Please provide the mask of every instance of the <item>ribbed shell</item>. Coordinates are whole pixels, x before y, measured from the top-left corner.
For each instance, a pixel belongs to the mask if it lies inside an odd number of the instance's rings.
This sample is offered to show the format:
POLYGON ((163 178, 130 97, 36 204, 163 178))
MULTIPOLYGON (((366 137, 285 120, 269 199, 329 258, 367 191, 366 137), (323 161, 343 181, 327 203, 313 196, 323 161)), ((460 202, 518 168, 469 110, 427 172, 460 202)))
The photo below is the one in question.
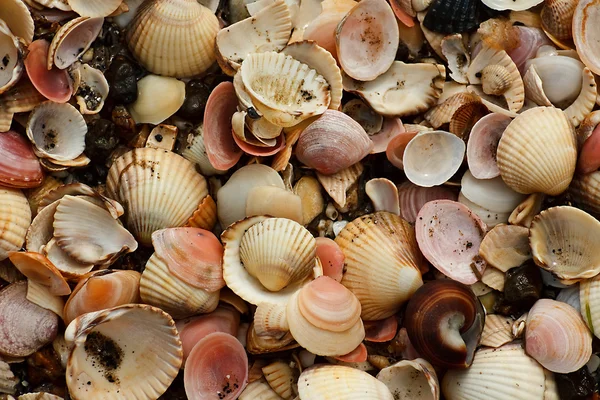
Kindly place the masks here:
POLYGON ((584 175, 576 175, 573 180, 569 189, 569 191, 572 195, 575 202, 577 204, 584 210, 596 216, 600 216, 600 171, 599 171, 584 175))
POLYGON ((425 27, 435 32, 443 33, 447 34, 468 32, 474 30, 479 26, 478 15, 479 2, 472 0, 434 0, 429 7, 423 23, 425 27))
POLYGON ((366 320, 379 320, 390 316, 397 312, 405 301, 422 285, 420 269, 423 262, 415 238, 414 228, 398 216, 387 212, 376 212, 359 218, 347 224, 335 239, 345 256, 345 272, 341 283, 357 296, 362 306, 362 318, 366 320))
POLYGON ((291 368, 289 364, 282 361, 276 361, 262 368, 263 374, 269 385, 276 393, 286 400, 290 400, 293 398, 294 394, 293 386, 296 384, 298 375, 296 371, 291 368))
POLYGON ((206 182, 203 176, 197 173, 193 164, 176 154, 153 148, 139 148, 131 151, 118 158, 110 168, 107 180, 107 189, 108 195, 120 202, 126 211, 126 225, 138 240, 145 245, 151 245, 151 234, 155 231, 163 228, 183 226, 197 209, 198 205, 208 193, 206 182))
POLYGON ((3 210, 0 214, 0 261, 6 259, 10 251, 18 251, 22 246, 25 241, 25 236, 28 228, 31 222, 31 211, 26 198, 21 190, 0 187, 0 210, 3 210))
POLYGON ((481 345, 496 348, 510 342, 514 339, 512 332, 512 328, 514 320, 512 318, 494 314, 486 315, 485 323, 480 342, 481 345))
POLYGON ((19 378, 15 377, 11 369, 9 364, 3 361, 0 361, 0 393, 14 394, 16 390, 16 386, 17 386, 19 382, 19 378))
POLYGON ((579 288, 579 300, 582 316, 587 325, 595 336, 599 337, 600 333, 600 274, 595 277, 581 282, 579 288))
POLYGON ((540 14, 542 27, 547 32, 555 38, 562 41, 569 40, 572 36, 572 29, 573 17, 578 1, 574 0, 546 0, 540 14))
POLYGON ((144 3, 138 10, 136 18, 132 21, 130 30, 127 36, 129 47, 136 58, 145 68, 157 74, 176 77, 186 77, 200 74, 208 69, 215 61, 214 45, 219 26, 218 19, 209 9, 201 5, 195 0, 152 0, 144 3))

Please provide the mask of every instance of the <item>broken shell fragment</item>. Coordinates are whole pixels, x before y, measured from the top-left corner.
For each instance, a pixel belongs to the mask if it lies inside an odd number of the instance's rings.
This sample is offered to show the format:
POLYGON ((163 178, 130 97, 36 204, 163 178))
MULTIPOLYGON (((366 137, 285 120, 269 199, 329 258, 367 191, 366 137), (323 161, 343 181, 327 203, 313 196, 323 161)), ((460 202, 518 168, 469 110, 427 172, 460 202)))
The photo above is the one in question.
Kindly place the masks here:
POLYGON ((173 115, 183 104, 185 99, 185 83, 174 78, 152 75, 148 75, 137 82, 138 92, 137 98, 135 102, 129 106, 129 110, 136 123, 148 123, 157 125, 173 115))
POLYGON ((50 45, 47 61, 47 69, 51 70, 53 65, 62 70, 67 68, 80 58, 90 47, 101 31, 104 20, 102 17, 94 18, 80 17, 72 20, 63 25, 56 33, 50 45))
POLYGON ((490 265, 504 272, 523 264, 532 257, 529 242, 529 229, 525 227, 516 225, 497 225, 486 234, 480 246, 479 253, 482 258, 490 265))
POLYGON ((365 184, 365 192, 369 197, 374 206, 375 211, 386 211, 400 216, 400 209, 398 191, 394 183, 387 179, 383 178, 376 178, 369 181, 365 184))
POLYGON ((84 114, 96 114, 100 112, 109 93, 109 85, 102 71, 91 67, 85 64, 70 72, 74 75, 74 94, 81 113, 84 114))

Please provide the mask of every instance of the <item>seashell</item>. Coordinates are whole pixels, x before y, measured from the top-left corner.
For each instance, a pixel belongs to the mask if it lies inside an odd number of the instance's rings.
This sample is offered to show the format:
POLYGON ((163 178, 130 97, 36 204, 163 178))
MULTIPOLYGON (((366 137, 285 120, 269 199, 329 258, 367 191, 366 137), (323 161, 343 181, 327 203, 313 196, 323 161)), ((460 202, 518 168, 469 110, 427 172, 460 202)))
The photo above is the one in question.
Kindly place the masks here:
POLYGON ((0 184, 6 187, 21 188, 33 188, 41 185, 44 175, 41 166, 30 145, 22 136, 13 131, 0 134, 0 147, 1 151, 0 164, 0 184))
MULTIPOLYGON (((523 106, 525 98, 524 84, 516 65, 504 50, 499 50, 484 44, 481 49, 472 60, 467 72, 468 78, 470 84, 482 84, 486 75, 486 86, 489 90, 493 90, 499 94, 499 88, 502 87, 502 94, 510 112, 518 112, 523 106), (498 78, 504 84, 492 84, 492 80, 498 78), (483 73, 487 67, 486 74, 483 73), (492 89, 493 86, 497 86, 492 89)), ((484 93, 488 94, 483 87, 484 93)))
POLYGON ((26 5, 27 4, 20 0, 10 0, 3 2, 2 10, 0 10, 0 20, 4 21, 12 33, 16 36, 22 39, 25 45, 31 44, 34 34, 34 22, 31 13, 26 5))
POLYGON ((573 15, 578 2, 565 0, 552 0, 550 1, 545 1, 540 14, 542 26, 545 32, 547 32, 553 37, 561 41, 566 41, 572 38, 572 29, 573 15))
POLYGON ((344 90, 357 94, 371 106, 379 114, 390 117, 395 116, 399 117, 418 114, 428 109, 435 104, 441 94, 445 77, 445 66, 436 64, 424 63, 406 64, 396 60, 387 71, 370 82, 359 82, 343 74, 343 82, 344 90))
MULTIPOLYGON (((526 71, 525 66, 527 61, 535 57, 538 50, 541 46, 550 44, 551 42, 542 30, 538 27, 534 27, 530 24, 526 24, 525 26, 517 26, 515 27, 518 33, 519 44, 515 49, 508 51, 508 53, 515 63, 522 75, 526 71)), ((537 13, 534 15, 539 18, 537 13)))
POLYGON ((424 26, 432 31, 446 34, 467 32, 475 30, 479 24, 477 3, 469 0, 433 0, 427 10, 427 14, 423 21, 424 26))
POLYGON ((493 267, 488 266, 483 273, 481 277, 481 282, 487 286, 491 288, 500 292, 504 292, 505 280, 505 273, 493 267))
POLYGON ((271 52, 249 54, 246 58, 240 68, 243 83, 255 106, 271 123, 284 127, 290 127, 310 117, 322 114, 330 104, 330 90, 325 78, 306 65, 284 54, 271 52), (293 91, 286 92, 286 96, 281 96, 282 90, 291 86, 295 87, 293 91))
POLYGON ((371 81, 383 74, 392 66, 399 43, 399 32, 395 16, 389 4, 381 0, 369 0, 354 7, 339 23, 335 31, 336 47, 339 62, 341 67, 348 76, 360 81, 371 81))
POLYGON ((27 252, 14 252, 9 255, 9 258, 13 264, 23 275, 27 277, 29 281, 33 281, 43 286, 48 288, 51 294, 57 296, 69 295, 71 290, 68 284, 59 271, 47 258, 40 254, 27 252))
POLYGON ((435 280, 423 285, 411 298, 406 309, 405 324, 409 338, 418 353, 425 357, 435 365, 448 368, 466 368, 470 366, 473 359, 473 355, 483 329, 485 320, 485 313, 479 301, 472 291, 465 285, 452 280, 435 280))
POLYGON ((248 154, 262 157, 266 157, 274 155, 280 151, 285 147, 285 139, 284 135, 279 135, 276 140, 274 138, 272 143, 266 143, 269 145, 273 144, 273 147, 265 147, 265 144, 260 141, 269 142, 269 140, 259 139, 252 135, 249 139, 249 137, 244 136, 244 139, 253 143, 248 143, 237 136, 237 134, 233 134, 233 138, 238 147, 242 149, 242 151, 248 154))
POLYGON ((532 194, 519 205, 515 209, 511 214, 509 218, 509 223, 512 224, 524 226, 529 228, 533 219, 541 210, 543 200, 545 196, 541 194, 532 194))
POLYGON ((515 225, 502 225, 496 226, 487 233, 481 243, 479 250, 479 254, 490 266, 494 267, 503 272, 505 272, 512 268, 518 267, 523 264, 532 257, 529 245, 529 231, 526 227, 515 225))
POLYGON ((589 0, 585 0, 577 3, 573 16, 572 27, 573 38, 579 58, 593 73, 600 74, 600 59, 596 56, 600 50, 597 29, 594 30, 593 23, 600 11, 600 6, 589 0))
MULTIPOLYGON (((358 3, 352 0, 327 0, 320 4, 321 12, 317 17, 307 23, 302 34, 302 39, 315 41, 320 46, 328 51, 337 59, 337 55, 335 35, 337 27, 341 21, 358 3)), ((307 2, 306 4, 311 4, 307 2)))
POLYGON ((207 230, 212 230, 217 222, 217 206, 215 202, 209 194, 201 202, 196 211, 192 215, 185 226, 190 227, 199 228, 207 230))
POLYGON ((415 184, 419 186, 429 187, 439 185, 445 182, 449 179, 457 172, 463 161, 466 147, 464 141, 451 133, 443 131, 426 131, 417 135, 407 144, 403 158, 404 171, 408 179, 415 184))
POLYGON ((325 207, 324 201, 321 192, 321 186, 315 177, 303 176, 296 183, 293 189, 294 193, 301 198, 302 214, 302 224, 307 225, 319 215, 320 215, 325 207))
POLYGON ((596 216, 600 215, 600 194, 598 190, 598 186, 600 183, 600 172, 596 171, 585 175, 576 175, 574 178, 569 190, 573 195, 576 202, 581 208, 596 216))
POLYGON ((66 69, 79 59, 90 47, 92 43, 100 33, 104 21, 104 17, 95 18, 83 17, 79 17, 68 22, 58 29, 51 43, 48 51, 47 64, 47 69, 51 70, 53 65, 60 69, 66 69))
POLYGON ((578 309, 586 324, 594 335, 598 336, 600 332, 598 329, 599 324, 598 311, 598 284, 600 277, 598 276, 580 282, 578 290, 571 290, 573 289, 577 289, 577 285, 574 285, 562 290, 557 298, 558 301, 564 301, 576 309, 578 309), (562 296, 566 296, 570 293, 563 293, 567 291, 573 292, 572 301, 568 301, 562 296))
POLYGON ((81 114, 72 105, 52 102, 44 102, 36 107, 30 115, 27 124, 27 135, 34 146, 34 152, 40 157, 54 159, 58 161, 63 161, 72 160, 81 155, 85 148, 85 136, 87 133, 87 125, 81 114))
POLYGON ((124 397, 150 400, 158 397, 164 393, 176 376, 182 363, 182 348, 174 322, 168 314, 151 306, 130 304, 85 314, 70 323, 65 332, 65 339, 72 348, 67 367, 67 385, 72 399, 81 399, 100 396, 106 399, 115 399, 124 397), (109 360, 104 355, 109 349, 114 349, 109 360))
POLYGON ((400 216, 407 221, 414 224, 421 208, 429 201, 445 199, 456 201, 457 197, 453 192, 443 187, 435 187, 427 188, 416 185, 410 182, 405 182, 398 186, 398 191, 400 203, 400 216))
POLYGON ((216 194, 219 219, 222 227, 227 227, 237 221, 244 219, 246 214, 247 199, 251 190, 256 187, 273 186, 281 189, 285 188, 282 178, 276 171, 266 165, 258 164, 251 164, 245 166, 234 172, 226 183, 219 190, 216 194))
POLYGON ((514 339, 512 332, 512 328, 514 321, 512 318, 499 315, 494 314, 490 315, 487 315, 485 319, 485 325, 481 337, 480 345, 496 348, 500 347, 510 342, 514 339))
POLYGON ((508 398, 521 400, 536 399, 542 399, 547 385, 544 368, 526 354, 520 342, 507 344, 496 349, 483 347, 476 352, 471 367, 463 370, 456 369, 448 371, 442 381, 442 391, 445 397, 450 400, 499 400, 508 398))
POLYGON ((469 170, 476 179, 489 179, 497 177, 500 173, 496 160, 496 153, 498 144, 504 131, 511 121, 510 117, 501 114, 493 113, 482 118, 478 121, 472 127, 467 144, 467 161, 469 166, 469 170))
MULTIPOLYGON (((238 400, 280 400, 282 399, 269 385, 263 377, 261 379, 251 382, 247 385, 243 392, 239 395, 238 400)), ((249 4, 255 4, 254 2, 249 4)))
POLYGON ((334 110, 326 110, 324 114, 308 126, 301 134, 296 147, 296 155, 299 161, 325 175, 331 175, 339 172, 355 164, 364 158, 371 151, 373 144, 361 125, 345 114, 334 110))
POLYGON ((22 192, 18 189, 0 187, 0 209, 5 210, 1 215, 2 226, 0 230, 0 261, 8 258, 10 252, 16 251, 20 250, 25 241, 25 236, 28 228, 31 222, 31 211, 26 198, 22 192))
POLYGON ((257 335, 252 323, 247 331, 246 344, 246 350, 251 354, 265 354, 273 352, 284 351, 294 349, 300 346, 294 342, 294 339, 289 332, 281 338, 277 338, 266 336, 261 336, 257 335))
MULTIPOLYGON (((8 113, 14 113, 27 112, 33 110, 38 104, 47 99, 41 95, 31 83, 29 79, 23 76, 13 87, 0 96, 0 113, 3 110, 8 113)), ((7 131, 11 128, 9 127, 4 131, 7 131)), ((11 123, 12 119, 7 122, 11 123)))
POLYGON ((122 0, 91 0, 93 1, 85 0, 67 0, 68 4, 72 10, 76 12, 83 17, 105 17, 109 16, 118 9, 122 2, 122 0))
POLYGON ((375 112, 360 99, 353 99, 346 103, 342 108, 342 112, 351 117, 352 119, 360 124, 368 135, 371 136, 381 130, 383 125, 383 117, 375 112))
POLYGON ((70 72, 75 76, 74 93, 77 103, 82 114, 98 114, 104 106, 104 102, 108 96, 109 90, 109 85, 103 73, 99 70, 84 64, 70 72))
POLYGON ((377 379, 383 382, 388 388, 393 395, 394 399, 403 400, 407 400, 411 399, 418 400, 439 400, 440 394, 439 382, 435 371, 432 365, 426 359, 418 358, 414 360, 404 360, 382 369, 377 375, 377 379))
POLYGON ((58 326, 58 318, 56 314, 32 303, 26 299, 27 284, 24 280, 9 285, 0 290, 0 336, 0 355, 12 357, 25 357, 32 354, 53 340, 57 334, 58 326))
POLYGON ((525 337, 525 351, 543 366, 552 372, 565 373, 574 372, 586 364, 592 353, 592 336, 577 311, 567 304, 549 299, 541 299, 536 302, 529 312, 527 319, 525 337))
POLYGON ((400 216, 400 209, 398 191, 394 183, 387 179, 383 178, 376 178, 368 181, 365 185, 365 192, 373 204, 375 211, 386 211, 400 216))
POLYGON ((581 87, 582 89, 575 101, 568 107, 564 110, 570 120, 574 126, 578 126, 594 108, 594 104, 597 103, 597 85, 593 73, 587 67, 582 70, 582 82, 581 87))
POLYGON ((251 17, 244 19, 217 32, 215 45, 217 61, 225 73, 233 76, 240 67, 241 63, 249 54, 267 52, 280 52, 287 44, 292 32, 292 22, 289 8, 284 0, 275 0, 251 17))
POLYGON ((131 23, 127 37, 128 45, 133 54, 143 67, 156 74, 175 77, 190 77, 205 72, 215 61, 214 45, 219 26, 218 19, 209 9, 192 0, 153 0, 140 7, 135 18, 131 23))
POLYGON ((30 393, 19 396, 17 400, 64 400, 62 397, 54 395, 49 393, 43 392, 37 392, 35 393, 30 393))
POLYGON ((398 321, 395 315, 382 320, 376 321, 364 321, 365 333, 365 341, 380 343, 387 342, 393 339, 396 335, 398 331, 398 321))
POLYGON ((9 28, 4 21, 0 20, 0 51, 3 55, 2 62, 2 68, 0 68, 0 94, 3 93, 15 85, 22 75, 23 71, 23 64, 22 60, 23 56, 22 51, 22 46, 17 37, 13 35, 9 28))
POLYGON ((507 68, 501 65, 488 65, 481 70, 481 82, 483 91, 487 94, 492 95, 502 95, 508 91, 511 85, 511 74, 507 68))
POLYGON ((0 361, 0 392, 9 394, 13 394, 16 392, 16 388, 20 381, 20 379, 14 375, 10 368, 9 364, 3 361, 0 361))
POLYGON ((246 386, 248 381, 248 359, 244 348, 235 337, 221 332, 215 332, 206 336, 195 345, 187 360, 184 375, 184 384, 187 397, 191 400, 202 400, 216 397, 227 400, 236 399, 246 386))
POLYGON ((47 286, 42 285, 32 280, 27 280, 27 300, 34 304, 39 306, 54 313, 63 320, 63 311, 65 302, 62 297, 52 294, 47 286))
POLYGON ((254 314, 254 329, 257 335, 261 336, 280 337, 284 336, 285 334, 289 332, 289 327, 286 314, 286 308, 284 304, 264 303, 259 303, 254 314))
POLYGON ((203 126, 200 125, 194 128, 187 138, 186 144, 181 151, 181 155, 188 160, 196 164, 199 168, 203 176, 210 176, 224 173, 226 171, 219 170, 213 167, 209 160, 207 151, 204 140, 204 133, 203 126))
POLYGON ((72 258, 57 245, 56 240, 53 238, 40 248, 41 253, 48 258, 64 276, 70 279, 78 279, 82 277, 93 269, 94 264, 79 263, 79 262, 72 258))
POLYGON ((148 123, 157 125, 170 117, 182 106, 185 99, 185 83, 176 79, 154 75, 148 75, 137 82, 138 88, 138 95, 136 101, 130 105, 129 110, 136 123, 148 123))
POLYGON ((558 109, 546 107, 536 107, 523 112, 508 125, 499 143, 497 153, 498 166, 503 180, 515 191, 527 194, 537 192, 553 195, 559 194, 566 190, 570 183, 575 169, 576 159, 576 145, 572 127, 565 113, 558 109), (533 143, 544 143, 544 152, 539 152, 533 143), (534 159, 539 160, 535 166, 523 163, 527 159, 534 159))
POLYGON ((547 55, 529 60, 526 64, 527 72, 533 76, 528 77, 528 93, 534 101, 544 102, 548 101, 557 106, 563 108, 567 108, 578 96, 582 90, 581 84, 582 74, 584 64, 577 60, 570 57, 562 56, 555 56, 547 55), (560 78, 563 79, 566 86, 561 90, 553 81, 560 78), (532 71, 531 67, 536 67, 532 71), (542 87, 538 87, 540 83, 542 87))
POLYGON ((49 51, 50 43, 42 39, 38 39, 28 46, 28 53, 24 63, 28 76, 32 84, 39 93, 50 100, 59 103, 66 103, 70 98, 72 94, 72 83, 68 75, 67 71, 61 70, 57 68, 47 69, 47 60, 49 51))
POLYGON ((488 108, 480 101, 478 101, 460 106, 452 116, 449 126, 449 131, 460 138, 466 141, 472 128, 475 123, 489 112, 488 108))
POLYGON ((91 264, 110 263, 123 254, 135 251, 137 247, 137 243, 131 234, 112 217, 109 212, 79 197, 65 196, 59 201, 54 216, 54 236, 57 240, 57 245, 67 254, 78 262, 91 264))
MULTIPOLYGON (((417 13, 417 18, 420 23, 420 27, 424 37, 434 52, 443 60, 445 58, 441 48, 442 40, 444 39, 445 35, 433 31, 424 26, 424 20, 426 16, 426 11, 422 11, 417 13)), ((433 0, 426 0, 431 2, 433 0)), ((421 1, 417 0, 415 1, 421 1)))
POLYGON ((547 270, 561 279, 578 280, 595 277, 600 269, 600 264, 596 257, 594 249, 598 246, 596 236, 594 232, 600 228, 600 222, 580 209, 568 206, 561 206, 547 209, 534 218, 530 230, 529 237, 533 258, 537 265, 547 270))
POLYGON ((88 274, 78 282, 66 303, 64 309, 64 320, 67 325, 73 320, 83 314, 132 303, 137 303, 140 301, 139 290, 140 273, 136 271, 110 270, 102 270, 88 274))
POLYGON ((527 197, 514 191, 506 185, 500 177, 489 179, 475 179, 468 169, 463 176, 461 183, 461 192, 467 199, 481 207, 498 212, 503 213, 511 212, 527 197))
POLYGON ((338 365, 317 365, 303 371, 298 381, 298 388, 300 400, 327 400, 334 393, 341 398, 349 400, 393 400, 394 397, 385 384, 367 373, 350 367, 338 365))
POLYGON ((345 269, 342 284, 355 294, 361 303, 362 309, 361 317, 366 320, 378 320, 394 315, 422 284, 420 269, 422 265, 422 259, 415 240, 413 228, 398 216, 387 212, 378 212, 359 217, 345 226, 335 239, 345 256, 345 269))
POLYGON ((372 151, 371 149, 371 154, 375 154, 385 152, 387 153, 387 149, 390 145, 393 139, 405 132, 406 130, 400 118, 383 118, 383 125, 381 130, 370 137, 374 145, 372 151))
POLYGON ((520 0, 516 1, 510 0, 486 0, 482 2, 486 6, 494 10, 503 10, 522 11, 527 10, 543 2, 543 0, 520 0))
POLYGON ((262 371, 266 380, 273 390, 283 399, 290 400, 293 398, 295 392, 293 387, 298 378, 297 372, 291 368, 289 364, 281 361, 276 361, 262 368, 262 371))
POLYGON ((454 35, 449 35, 444 38, 441 43, 441 50, 443 54, 448 61, 448 68, 450 71, 450 77, 456 82, 464 84, 468 84, 467 72, 470 62, 470 55, 464 45, 462 34, 452 34, 454 35))
POLYGON ((463 204, 466 206, 477 216, 485 223, 488 229, 490 229, 499 224, 507 223, 511 213, 505 213, 493 211, 480 206, 472 202, 465 197, 461 192, 458 196, 458 202, 463 204))
POLYGON ((270 215, 276 217, 289 219, 301 223, 303 222, 302 209, 302 201, 300 197, 289 191, 273 186, 263 186, 252 188, 248 194, 246 206, 246 217, 261 215, 270 215))
POLYGON ((430 124, 436 129, 447 123, 450 123, 454 114, 463 106, 472 103, 482 102, 481 101, 478 96, 467 92, 459 92, 449 96, 442 101, 442 97, 438 101, 438 105, 429 110, 425 115, 425 117, 430 124))
POLYGON ((290 56, 313 69, 325 79, 330 87, 330 98, 329 109, 338 110, 341 103, 343 89, 341 72, 333 55, 315 42, 307 40, 293 43, 286 46, 281 52, 290 56))
POLYGON ((479 248, 485 234, 486 224, 466 206, 451 200, 435 200, 424 205, 419 212, 415 229, 417 242, 422 253, 433 266, 445 275, 459 282, 469 285, 478 281, 486 266, 485 262, 479 255, 479 248), (445 221, 453 221, 451 225, 445 221))
POLYGON ((145 245, 150 245, 152 232, 163 228, 183 226, 194 212, 201 200, 205 198, 208 193, 205 179, 195 171, 194 165, 177 154, 151 148, 137 148, 119 157, 110 168, 107 180, 107 192, 109 196, 126 205, 126 225, 139 242, 145 245))

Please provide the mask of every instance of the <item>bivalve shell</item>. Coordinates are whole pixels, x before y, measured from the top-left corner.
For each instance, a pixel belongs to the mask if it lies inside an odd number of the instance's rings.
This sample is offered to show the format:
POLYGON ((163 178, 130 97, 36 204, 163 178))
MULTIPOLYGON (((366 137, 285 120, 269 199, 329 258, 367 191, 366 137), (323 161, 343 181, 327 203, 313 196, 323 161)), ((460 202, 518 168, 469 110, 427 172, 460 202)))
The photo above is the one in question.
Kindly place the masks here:
POLYGON ((542 26, 545 32, 549 33, 553 37, 561 41, 567 41, 572 38, 573 30, 572 31, 573 15, 579 1, 567 0, 546 0, 540 14, 542 26))
POLYGON ((8 258, 10 252, 20 250, 25 241, 25 236, 28 228, 31 223, 31 211, 26 198, 21 190, 0 187, 0 209, 5 210, 0 218, 2 225, 0 232, 0 261, 8 258))
POLYGON ((579 57, 590 70, 596 74, 600 74, 600 59, 597 55, 600 54, 600 33, 595 25, 594 21, 597 21, 600 16, 600 5, 596 2, 592 0, 584 0, 578 2, 573 15, 573 37, 579 57))
POLYGON ((388 388, 393 395, 395 400, 439 400, 440 394, 440 389, 438 379, 435 371, 432 365, 426 359, 418 358, 414 360, 404 360, 382 369, 377 375, 377 379, 383 382, 388 388))
POLYGON ((8 27, 13 34, 24 41, 25 45, 29 45, 33 40, 35 25, 31 13, 26 4, 28 3, 21 0, 8 0, 3 2, 2 10, 0 10, 0 20, 5 21, 8 27))
POLYGON ((4 186, 16 188, 33 188, 41 185, 44 175, 38 159, 35 155, 30 144, 24 137, 13 131, 0 134, 0 183, 4 186))
POLYGON ((50 43, 43 39, 38 39, 28 46, 28 53, 24 63, 30 81, 40 94, 52 101, 60 103, 66 103, 70 98, 72 94, 72 83, 67 71, 58 69, 54 67, 50 70, 47 69, 47 60, 49 51, 50 43))
POLYGON ((503 272, 505 272, 512 268, 520 266, 532 257, 529 242, 529 229, 525 227, 517 225, 497 225, 487 233, 480 245, 479 254, 487 263, 503 272))
POLYGON ((65 69, 71 65, 85 53, 90 47, 101 31, 104 20, 102 17, 96 18, 80 17, 72 20, 63 25, 56 33, 50 45, 47 61, 47 69, 51 70, 53 65, 60 69, 65 69))
POLYGON ((415 185, 411 182, 404 182, 398 186, 398 194, 400 202, 400 216, 407 221, 414 224, 421 208, 430 201, 445 199, 456 201, 457 199, 457 195, 445 187, 433 187, 427 188, 415 185))
POLYGON ((15 85, 22 75, 23 71, 23 62, 22 47, 17 37, 13 35, 9 28, 4 21, 0 20, 0 52, 3 56, 2 61, 2 66, 0 69, 0 94, 3 93, 15 85))
POLYGON ((96 114, 100 112, 109 93, 109 84, 101 70, 90 67, 86 63, 71 71, 75 78, 74 87, 74 94, 81 113, 84 114, 96 114))
POLYGON ((561 294, 565 293, 568 290, 575 287, 575 296, 569 296, 576 304, 570 304, 575 308, 579 307, 579 311, 583 317, 585 322, 595 336, 600 335, 600 276, 598 275, 593 278, 580 282, 579 286, 579 290, 577 290, 577 284, 561 291, 557 300, 560 300, 561 294))
POLYGON ((105 17, 110 15, 118 9, 123 0, 66 0, 71 9, 84 17, 105 17))
POLYGON ((172 78, 154 75, 148 75, 138 81, 138 95, 136 101, 128 107, 136 123, 144 123, 159 124, 171 116, 183 105, 185 98, 185 83, 176 79, 172 78))
POLYGON ((497 348, 507 343, 511 342, 514 338, 512 331, 514 320, 511 318, 496 314, 486 315, 484 328, 481 337, 480 345, 497 348))

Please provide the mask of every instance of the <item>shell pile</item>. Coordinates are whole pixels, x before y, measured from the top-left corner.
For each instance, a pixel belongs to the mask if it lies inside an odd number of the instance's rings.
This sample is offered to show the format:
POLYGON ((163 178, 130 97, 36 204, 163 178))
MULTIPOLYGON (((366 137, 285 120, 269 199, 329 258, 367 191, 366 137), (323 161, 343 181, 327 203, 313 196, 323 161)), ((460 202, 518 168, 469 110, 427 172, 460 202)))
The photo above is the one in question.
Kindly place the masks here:
POLYGON ((599 399, 600 373, 600 145, 600 1, 585 0, 0 0, 0 399, 93 400, 544 400, 599 399))

